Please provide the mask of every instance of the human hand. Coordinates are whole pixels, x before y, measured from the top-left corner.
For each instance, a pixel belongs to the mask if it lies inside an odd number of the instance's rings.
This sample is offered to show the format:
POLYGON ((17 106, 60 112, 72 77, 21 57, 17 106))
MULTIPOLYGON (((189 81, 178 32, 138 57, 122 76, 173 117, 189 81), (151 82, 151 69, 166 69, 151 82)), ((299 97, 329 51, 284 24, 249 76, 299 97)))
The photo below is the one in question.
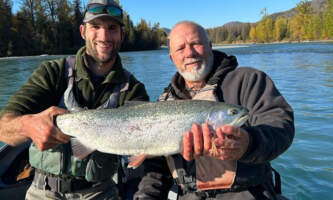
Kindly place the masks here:
POLYGON ((35 114, 23 115, 20 119, 22 125, 21 134, 32 139, 35 144, 39 150, 43 151, 54 147, 62 143, 66 143, 70 140, 70 136, 63 134, 58 127, 54 124, 54 118, 58 115, 63 114, 68 112, 67 110, 57 107, 53 106, 39 113, 35 114))
POLYGON ((213 142, 216 148, 216 152, 212 153, 214 158, 215 157, 224 160, 239 160, 244 154, 247 151, 249 143, 249 135, 244 129, 237 127, 226 125, 216 130, 216 133, 217 137, 213 142))
POLYGON ((212 146, 212 140, 213 136, 210 131, 209 125, 206 123, 202 124, 202 126, 197 125, 199 124, 194 123, 191 128, 191 131, 186 131, 183 137, 183 149, 181 153, 182 155, 185 160, 190 161, 194 158, 204 155, 209 154, 210 150, 212 146))

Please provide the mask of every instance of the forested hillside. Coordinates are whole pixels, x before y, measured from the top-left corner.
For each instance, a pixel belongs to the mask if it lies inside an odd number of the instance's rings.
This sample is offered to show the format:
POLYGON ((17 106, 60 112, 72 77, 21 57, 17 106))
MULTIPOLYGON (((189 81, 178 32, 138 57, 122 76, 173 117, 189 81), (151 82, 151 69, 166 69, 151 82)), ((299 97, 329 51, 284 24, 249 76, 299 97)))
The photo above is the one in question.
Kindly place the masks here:
MULTIPOLYGON (((50 54, 74 54, 84 43, 79 32, 79 27, 82 21, 84 11, 81 0, 18 0, 20 3, 20 9, 14 14, 12 11, 12 0, 0 0, 0 57, 7 56, 16 56, 50 54)), ((246 42, 257 43, 299 41, 333 40, 333 0, 319 0, 307 1, 305 0, 298 3, 296 7, 290 10, 278 13, 268 14, 265 8, 262 11, 262 19, 255 23, 230 22, 222 26, 208 29, 208 32, 213 43, 217 44, 224 43, 242 43, 246 42)), ((122 51, 135 50, 145 50, 156 49, 166 44, 166 38, 165 29, 159 27, 158 23, 152 25, 143 19, 138 24, 134 26, 129 13, 124 12, 124 17, 126 36, 122 46, 122 51)))
MULTIPOLYGON (((15 56, 47 54, 74 54, 84 43, 79 32, 79 27, 82 22, 84 11, 81 0, 19 0, 20 8, 16 14, 12 13, 12 0, 0 0, 0 57, 7 56, 15 56)), ((125 12, 124 17, 126 36, 121 50, 142 50, 155 49, 159 48, 161 44, 165 44, 166 38, 163 30, 160 29, 158 23, 153 25, 149 24, 143 18, 138 25, 134 26, 129 14, 125 12)))
POLYGON ((302 1, 294 8, 288 11, 277 13, 270 15, 266 14, 266 9, 263 9, 262 13, 263 17, 258 23, 250 23, 232 22, 219 27, 207 29, 213 43, 236 43, 247 42, 264 43, 269 42, 292 41, 302 41, 325 40, 333 40, 333 0, 314 0, 312 1, 302 1))

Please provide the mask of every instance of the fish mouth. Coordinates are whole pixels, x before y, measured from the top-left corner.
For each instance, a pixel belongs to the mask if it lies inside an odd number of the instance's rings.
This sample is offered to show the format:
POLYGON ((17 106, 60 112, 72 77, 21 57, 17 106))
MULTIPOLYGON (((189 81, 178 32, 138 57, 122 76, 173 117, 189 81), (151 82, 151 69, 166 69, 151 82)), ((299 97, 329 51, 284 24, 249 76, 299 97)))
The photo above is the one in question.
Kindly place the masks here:
POLYGON ((247 114, 243 114, 242 116, 238 118, 234 121, 233 121, 232 125, 240 127, 249 119, 249 115, 247 114))

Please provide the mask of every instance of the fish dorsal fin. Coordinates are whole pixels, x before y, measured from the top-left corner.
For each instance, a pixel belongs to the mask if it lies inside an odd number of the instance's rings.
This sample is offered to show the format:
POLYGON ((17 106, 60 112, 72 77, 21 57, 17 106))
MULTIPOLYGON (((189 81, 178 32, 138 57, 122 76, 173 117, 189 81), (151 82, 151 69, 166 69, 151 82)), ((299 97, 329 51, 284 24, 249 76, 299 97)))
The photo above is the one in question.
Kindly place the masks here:
POLYGON ((140 166, 144 161, 147 157, 147 154, 143 154, 139 155, 131 155, 133 156, 129 157, 129 161, 128 168, 132 168, 134 169, 140 166))
POLYGON ((83 159, 93 152, 97 150, 88 147, 83 144, 76 138, 74 138, 72 137, 70 141, 71 141, 71 144, 73 155, 77 158, 81 160, 83 159))

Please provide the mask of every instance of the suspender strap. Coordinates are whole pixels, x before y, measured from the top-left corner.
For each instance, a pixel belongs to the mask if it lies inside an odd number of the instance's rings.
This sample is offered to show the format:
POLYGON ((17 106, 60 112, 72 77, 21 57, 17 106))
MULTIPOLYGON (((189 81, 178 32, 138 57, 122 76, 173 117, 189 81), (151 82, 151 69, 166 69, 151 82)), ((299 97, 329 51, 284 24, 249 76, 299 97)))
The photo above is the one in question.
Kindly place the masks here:
POLYGON ((182 185, 181 186, 184 192, 185 193, 189 191, 196 191, 196 181, 195 177, 192 176, 187 173, 185 169, 185 165, 184 161, 180 155, 173 155, 172 157, 174 161, 175 166, 177 173, 178 177, 173 181, 178 185, 182 185))
MULTIPOLYGON (((65 71, 65 76, 67 80, 68 84, 68 86, 65 92, 62 100, 65 107, 69 110, 75 110, 82 107, 76 99, 75 97, 74 90, 77 90, 78 88, 74 86, 75 82, 79 81, 80 79, 75 78, 75 74, 74 73, 75 67, 76 57, 72 56, 68 56, 67 58, 66 56, 65 71)), ((124 69, 125 76, 126 78, 126 82, 119 84, 117 84, 114 88, 114 90, 110 96, 108 100, 98 107, 98 109, 101 109, 114 108, 118 107, 120 94, 123 92, 127 91, 129 88, 129 82, 131 74, 131 73, 124 69)))
POLYGON ((75 67, 76 60, 75 56, 70 56, 66 57, 66 67, 67 73, 65 74, 68 74, 67 77, 73 77, 73 70, 75 67))
POLYGON ((67 89, 64 94, 64 104, 68 110, 74 110, 80 107, 81 107, 77 101, 76 101, 73 89, 74 85, 75 78, 74 73, 76 58, 73 56, 69 56, 67 57, 66 58, 66 63, 65 76, 67 80, 68 84, 67 89))
POLYGON ((171 156, 173 157, 174 162, 178 177, 178 178, 174 180, 178 185, 183 185, 187 182, 185 180, 186 172, 184 168, 185 167, 181 158, 180 157, 180 156, 175 155, 171 156))
POLYGON ((75 56, 69 56, 67 57, 66 58, 65 78, 66 77, 68 81, 68 86, 73 86, 74 80, 74 76, 73 72, 75 68, 76 59, 75 56))

